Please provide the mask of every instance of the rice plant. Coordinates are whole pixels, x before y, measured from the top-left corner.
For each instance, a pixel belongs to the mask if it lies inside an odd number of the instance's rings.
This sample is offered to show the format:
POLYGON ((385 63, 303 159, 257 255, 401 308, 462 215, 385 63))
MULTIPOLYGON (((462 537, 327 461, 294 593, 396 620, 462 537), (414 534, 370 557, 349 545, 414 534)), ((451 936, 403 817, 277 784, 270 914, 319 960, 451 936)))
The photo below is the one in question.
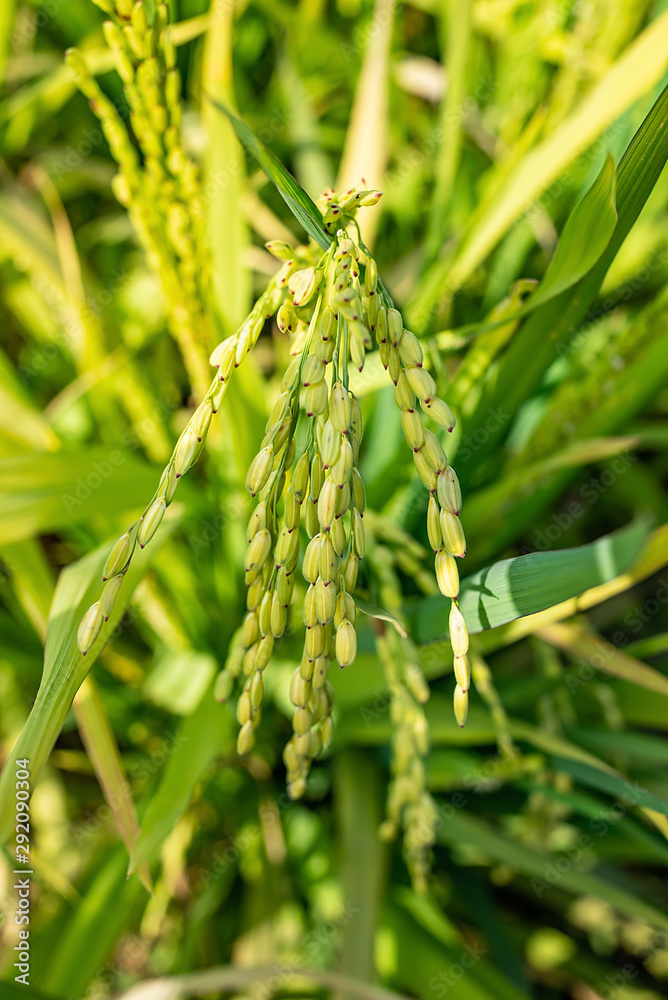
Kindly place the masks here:
POLYGON ((485 998, 662 996, 668 971, 663 871, 667 852, 666 732, 666 350, 665 241, 668 16, 650 5, 345 2, 334 5, 103 0, 17 1, 0 14, 0 149, 0 291, 5 319, 0 346, 0 637, 3 998, 127 998, 293 994, 485 998))

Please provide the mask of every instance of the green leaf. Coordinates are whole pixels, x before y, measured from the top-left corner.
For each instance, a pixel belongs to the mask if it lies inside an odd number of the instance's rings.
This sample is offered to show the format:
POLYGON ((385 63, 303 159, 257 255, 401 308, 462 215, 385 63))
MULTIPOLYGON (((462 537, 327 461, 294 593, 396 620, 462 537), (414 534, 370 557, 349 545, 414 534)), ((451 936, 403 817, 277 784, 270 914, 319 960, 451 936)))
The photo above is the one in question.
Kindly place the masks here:
POLYGON ((461 111, 467 98, 468 77, 473 66, 471 55, 473 31, 472 0, 449 0, 442 6, 441 45, 443 65, 447 67, 447 82, 439 113, 439 128, 441 137, 434 166, 435 184, 427 223, 426 248, 427 262, 432 263, 440 250, 447 224, 447 214, 452 201, 461 156, 462 140, 464 129, 464 116, 461 111))
MULTIPOLYGON (((378 187, 386 173, 390 147, 389 81, 391 70, 390 54, 394 28, 394 0, 375 0, 372 31, 365 32, 365 45, 363 61, 356 85, 335 187, 340 191, 359 184, 359 178, 365 178, 364 186, 378 187)), ((381 215, 379 210, 363 214, 358 221, 363 240, 373 245, 381 215)))
POLYGON ((622 802, 626 807, 635 806, 647 808, 668 816, 668 801, 654 794, 633 781, 629 781, 608 772, 591 767, 584 763, 570 759, 554 758, 554 764, 558 769, 572 775, 579 783, 603 792, 622 802))
POLYGON ((577 203, 568 217, 559 239, 555 253, 540 284, 525 305, 515 313, 494 321, 485 321, 458 327, 447 333, 463 336, 490 331, 525 317, 538 307, 574 285, 592 269, 607 248, 617 223, 616 196, 616 174, 613 158, 608 153, 602 168, 593 184, 577 203))
POLYGON ((576 203, 565 224, 559 239, 555 253, 539 286, 525 308, 535 306, 552 298, 574 284, 590 270, 602 255, 609 242, 617 222, 616 197, 616 175, 614 162, 609 153, 599 174, 584 196, 576 203))
POLYGON ((143 692, 148 701, 160 706, 172 714, 185 716, 191 715, 196 709, 217 671, 217 662, 211 654, 187 649, 172 650, 168 648, 158 652, 155 658, 155 665, 143 686, 143 692))
MULTIPOLYGON (((485 561, 524 534, 528 523, 539 524, 537 516, 541 510, 550 510, 567 488, 570 480, 575 477, 578 468, 591 465, 619 455, 625 456, 623 460, 627 464, 627 455, 644 443, 641 435, 577 439, 543 458, 518 466, 511 464, 510 469, 498 475, 493 482, 474 492, 466 503, 463 524, 470 542, 468 552, 478 564, 485 561)), ((532 534, 535 548, 547 544, 545 534, 534 527, 532 534)), ((585 511, 586 504, 577 504, 574 499, 572 511, 585 511)), ((584 491, 582 487, 577 496, 584 501, 584 491)), ((628 457, 629 466, 634 455, 628 457)))
MULTIPOLYGON (((237 140, 230 121, 218 114, 211 103, 207 102, 203 109, 203 120, 208 138, 206 156, 203 165, 205 190, 211 194, 206 198, 207 231, 212 260, 211 272, 218 310, 230 332, 239 326, 250 307, 250 275, 245 256, 250 241, 242 206, 242 194, 246 183, 244 153, 237 140)), ((202 80, 204 89, 228 104, 232 103, 234 12, 232 4, 218 4, 211 7, 211 23, 205 37, 202 65, 202 80)))
POLYGON ((136 871, 141 864, 155 856, 165 839, 189 804, 195 788, 206 770, 219 753, 232 751, 236 734, 236 725, 234 715, 229 705, 222 705, 213 698, 213 685, 209 685, 197 708, 181 726, 171 745, 172 749, 157 791, 151 800, 142 821, 140 833, 131 856, 129 873, 136 871))
POLYGON ((357 917, 342 926, 339 950, 339 967, 341 971, 362 981, 370 981, 374 974, 374 942, 377 936, 380 907, 384 892, 383 886, 387 852, 377 833, 382 820, 384 788, 382 771, 378 760, 352 747, 337 754, 333 770, 338 836, 341 853, 340 881, 344 897, 357 917))
POLYGON ((580 745, 589 748, 598 753, 613 757, 621 753, 628 765, 640 768, 659 766, 664 767, 668 766, 668 743, 661 737, 644 733, 591 728, 578 726, 566 728, 566 734, 580 745))
POLYGON ((95 643, 84 659, 79 651, 76 640, 78 625, 83 613, 100 596, 102 570, 113 543, 106 544, 65 569, 58 580, 48 623, 42 680, 31 712, 8 759, 0 780, 0 843, 5 842, 10 830, 10 801, 14 791, 12 761, 24 757, 30 759, 31 781, 35 781, 58 736, 76 693, 104 646, 118 626, 130 598, 152 556, 176 525, 175 518, 164 521, 151 544, 144 549, 137 549, 116 601, 114 609, 95 643))
MULTIPOLYGON (((466 434, 471 437, 485 424, 490 412, 500 408, 511 415, 532 395, 549 367, 571 342, 596 296, 607 270, 644 206, 668 159, 668 130, 665 125, 668 108, 668 87, 659 97, 631 141, 617 168, 617 203, 618 221, 608 245, 598 263, 575 285, 542 304, 527 320, 515 335, 492 378, 488 381, 475 412, 466 422, 466 434)), ((467 476, 489 454, 498 451, 499 440, 508 433, 511 423, 505 422, 501 427, 487 434, 476 453, 476 461, 463 469, 460 478, 465 490, 467 476)), ((668 29, 668 15, 663 15, 661 19, 668 29)))
POLYGON ((0 7, 0 84, 4 83, 4 76, 8 53, 12 36, 12 27, 14 23, 16 4, 16 0, 4 0, 4 3, 0 7))
POLYGON ((0 349, 0 427, 3 437, 0 447, 5 448, 13 441, 19 442, 23 452, 28 449, 55 450, 59 447, 58 437, 43 414, 38 409, 18 376, 7 355, 0 349))
POLYGON ((52 993, 45 993, 29 985, 19 984, 6 980, 2 981, 3 1000, 63 1000, 64 994, 57 995, 52 993))
POLYGON ((559 239, 556 250, 538 287, 524 306, 514 313, 497 320, 464 325, 445 332, 449 335, 466 336, 483 333, 497 329, 527 316, 536 308, 572 286, 587 274, 601 257, 609 243, 617 223, 616 196, 616 174, 613 158, 608 153, 602 168, 593 184, 576 204, 567 219, 559 239))
POLYGON ((102 854, 103 864, 97 872, 80 905, 63 920, 64 925, 58 937, 58 946, 51 950, 47 968, 40 978, 46 988, 69 998, 84 996, 91 981, 103 969, 123 931, 130 925, 133 913, 144 892, 138 880, 127 880, 125 876, 125 851, 121 849, 111 853, 102 854))
MULTIPOLYGON (((500 561, 462 580, 459 603, 470 633, 480 632, 546 609, 590 588, 609 581, 629 567, 638 553, 647 534, 647 525, 639 521, 618 532, 599 538, 596 542, 574 548, 534 553, 500 561)), ((407 615, 416 642, 423 643, 446 638, 449 601, 438 594, 420 600, 407 607, 407 615)))
MULTIPOLYGON (((555 862, 566 856, 538 851, 496 832, 488 823, 460 809, 448 814, 448 821, 441 824, 437 834, 439 842, 454 846, 464 844, 478 848, 494 860, 503 863, 516 872, 537 881, 534 886, 542 899, 555 889, 578 895, 592 895, 607 902, 619 912, 664 929, 668 928, 668 919, 664 913, 642 899, 602 877, 590 872, 579 871, 577 864, 568 859, 568 866, 557 868, 555 862)), ((595 849, 600 830, 591 828, 587 834, 589 840, 582 852, 595 860, 595 849)))
POLYGON ((358 595, 354 595, 354 600, 356 607, 366 615, 372 618, 390 623, 401 637, 405 638, 407 634, 403 625, 396 617, 386 610, 370 601, 358 595))
MULTIPOLYGON (((88 756, 92 764, 117 828, 129 854, 133 847, 139 831, 134 802, 129 784, 124 772, 119 749, 100 694, 92 676, 87 675, 75 697, 73 705, 79 731, 88 756)), ((149 865, 144 865, 139 872, 140 879, 148 892, 152 893, 149 865)))
MULTIPOLYGON (((489 713, 473 701, 464 729, 459 727, 453 715, 451 698, 444 696, 437 691, 430 698, 425 709, 430 731, 430 739, 433 746, 457 747, 491 745, 496 741, 497 730, 489 713)), ((343 714, 336 733, 336 746, 356 745, 361 746, 382 746, 391 738, 394 727, 388 710, 389 702, 385 696, 383 707, 378 707, 378 695, 382 695, 382 690, 377 692, 373 700, 373 707, 365 711, 348 709, 343 714)), ((576 760, 611 773, 615 773, 605 762, 568 740, 522 720, 510 718, 509 723, 510 733, 515 740, 526 742, 542 753, 576 760)))
POLYGON ((537 634, 542 638, 567 652, 577 660, 585 660, 597 669, 612 676, 644 687, 668 697, 668 677, 617 648, 597 634, 572 624, 556 623, 543 627, 537 634))
MULTIPOLYGON (((74 95, 76 88, 74 74, 70 67, 59 59, 59 64, 56 69, 38 77, 34 83, 26 84, 16 89, 0 103, 0 122, 4 122, 18 116, 27 109, 31 110, 43 103, 54 112, 74 95)), ((101 75, 112 71, 116 65, 115 53, 99 42, 99 31, 97 27, 82 46, 89 71, 95 75, 101 75)), ((209 14, 202 14, 171 24, 168 29, 170 39, 177 48, 204 34, 209 29, 210 19, 209 14)), ((72 43, 79 44, 81 40, 77 37, 72 39, 72 43)))
POLYGON ((633 41, 591 91, 565 120, 538 145, 525 155, 501 184, 490 185, 491 197, 482 201, 472 219, 466 236, 456 258, 437 262, 427 276, 423 288, 409 312, 408 321, 423 326, 447 279, 448 294, 452 294, 462 286, 488 256, 503 236, 526 210, 553 184, 572 161, 587 149, 606 128, 660 81, 668 63, 668 13, 664 12, 633 41))
POLYGON ((295 217, 311 237, 325 250, 330 247, 332 240, 323 227, 321 213, 310 197, 283 165, 276 155, 268 149, 255 135, 250 127, 227 107, 207 94, 208 100, 221 112, 227 116, 240 142, 255 158, 267 176, 274 184, 295 217))
POLYGON ((342 994, 362 1000, 409 1000, 406 996, 379 986, 336 972, 316 968, 300 969, 293 963, 285 968, 275 963, 261 968, 240 968, 236 966, 221 966, 204 969, 178 976, 166 976, 141 982, 119 996, 117 1000, 184 1000, 191 997, 225 993, 246 993, 253 984, 266 984, 270 988, 277 976, 290 994, 301 995, 304 982, 318 983, 327 988, 328 993, 342 994))
POLYGON ((144 506, 147 497, 154 492, 158 476, 155 469, 138 461, 122 450, 97 447, 83 450, 36 453, 0 460, 0 508, 3 513, 0 523, 0 545, 67 527, 73 523, 99 515, 118 516, 125 511, 144 506))
POLYGON ((627 652, 639 657, 641 656, 645 658, 659 655, 668 651, 668 632, 664 632, 659 634, 642 639, 636 640, 627 647, 627 652))
MULTIPOLYGON (((453 969, 465 953, 466 945, 464 940, 457 940, 458 935, 440 921, 419 912, 417 905, 407 906, 400 893, 396 893, 402 906, 397 906, 392 898, 385 906, 384 923, 392 932, 393 947, 396 951, 396 970, 394 974, 399 984, 415 996, 433 999, 441 996, 439 988, 447 987, 440 977, 444 970, 453 969)), ((491 1000, 502 997, 506 1000, 527 1000, 527 994, 508 979, 485 954, 486 948, 474 957, 464 976, 458 979, 453 995, 459 1000, 491 1000)))

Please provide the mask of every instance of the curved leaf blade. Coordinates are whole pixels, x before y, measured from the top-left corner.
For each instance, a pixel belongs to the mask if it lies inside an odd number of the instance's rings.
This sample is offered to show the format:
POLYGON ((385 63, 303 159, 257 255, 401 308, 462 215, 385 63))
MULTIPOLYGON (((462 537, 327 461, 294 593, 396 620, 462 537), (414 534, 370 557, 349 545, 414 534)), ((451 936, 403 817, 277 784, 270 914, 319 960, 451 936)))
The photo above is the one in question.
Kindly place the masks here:
POLYGON ((591 270, 608 246, 617 222, 616 197, 616 173, 613 159, 608 152, 602 168, 593 184, 576 204, 567 219, 559 239, 555 253, 538 288, 532 296, 526 308, 532 308, 552 298, 573 285, 591 270))
MULTIPOLYGON (((481 402, 467 423, 466 432, 473 435, 489 412, 500 405, 512 413, 535 391, 550 364, 558 357, 558 351, 571 344, 597 294, 607 270, 636 221, 668 161, 668 131, 665 126, 668 112, 668 86, 661 93, 632 139, 617 167, 616 197, 618 221, 609 243, 598 262, 576 285, 542 304, 524 323, 507 348, 481 402)), ((476 454, 478 462, 498 448, 499 439, 509 431, 505 424, 499 431, 491 432, 476 454)), ((466 489, 466 469, 463 469, 462 486, 466 489)))
POLYGON ((221 752, 232 752, 236 736, 234 715, 229 704, 220 704, 213 696, 213 684, 207 688, 194 712, 180 726, 171 743, 173 748, 161 776, 160 783, 147 808, 142 820, 140 831, 131 854, 128 874, 132 874, 158 853, 169 833, 187 807, 197 786, 206 770, 221 752))
POLYGON ((595 266, 607 248, 615 229, 618 217, 616 206, 616 169, 611 155, 607 154, 604 164, 592 185, 574 206, 565 223, 557 244, 556 250, 539 285, 526 303, 517 311, 496 320, 486 320, 457 327, 442 333, 463 337, 478 335, 494 330, 525 317, 538 307, 577 283, 595 266))
POLYGON ((486 259, 503 236, 530 205, 554 183, 562 171, 635 102, 654 87, 665 73, 667 62, 668 12, 662 12, 628 47, 573 112, 549 135, 527 154, 494 193, 490 200, 481 204, 471 221, 466 235, 454 261, 445 259, 433 265, 414 301, 408 317, 409 322, 421 329, 427 325, 434 304, 443 293, 443 284, 447 280, 447 294, 454 294, 486 259))
MULTIPOLYGON (((546 865, 558 859, 560 855, 537 850, 522 844, 499 832, 491 824, 459 809, 438 831, 438 842, 449 845, 465 843, 473 845, 493 859, 508 865, 513 871, 527 878, 539 880, 539 887, 547 891, 552 887, 545 879, 546 865)), ((606 901, 619 912, 661 928, 668 928, 668 920, 661 910, 618 885, 604 875, 580 869, 577 865, 570 865, 559 880, 559 888, 574 895, 591 895, 606 901)), ((596 843, 592 837, 592 849, 596 843)))
POLYGON ((136 551, 110 617, 103 627, 99 637, 85 658, 79 652, 76 639, 78 624, 86 608, 99 598, 103 567, 113 543, 103 545, 63 571, 57 584, 48 622, 42 680, 31 712, 8 758, 0 780, 0 843, 5 841, 11 829, 11 797, 14 792, 14 779, 11 764, 16 758, 29 758, 33 783, 44 764, 58 736, 76 693, 105 645, 119 624, 133 591, 141 579, 150 559, 176 525, 176 521, 172 519, 163 523, 151 545, 136 551))
MULTIPOLYGON (((574 548, 533 553, 499 561, 462 580, 459 603, 470 633, 477 633, 546 609, 597 585, 608 582, 631 565, 641 548, 647 532, 646 524, 639 521, 618 532, 599 538, 596 542, 574 548)), ((446 639, 449 601, 438 594, 421 600, 408 609, 408 617, 415 640, 420 644, 446 639)))
POLYGON ((354 595, 354 601, 357 608, 363 613, 371 618, 390 623, 401 637, 405 638, 407 634, 401 622, 395 616, 385 609, 358 595, 354 595))
POLYGON ((333 241, 322 226, 322 216, 314 202, 284 166, 276 155, 268 149, 256 136, 250 127, 228 108, 210 95, 205 95, 216 109, 227 116, 241 144, 253 155, 268 178, 272 181, 297 220, 322 249, 328 249, 333 241))
POLYGON ((156 469, 133 458, 128 451, 98 447, 66 451, 36 452, 0 460, 0 544, 11 543, 40 534, 68 528, 74 523, 100 515, 117 517, 125 511, 143 507, 146 496, 155 491, 156 469))
POLYGON ((634 657, 616 647, 598 634, 572 624, 556 623, 539 630, 538 635, 553 646, 563 650, 576 660, 587 662, 600 671, 609 675, 646 688, 668 697, 668 678, 659 671, 643 663, 634 657))
POLYGON ((660 796, 653 793, 636 782, 628 781, 614 773, 610 773, 593 767, 583 762, 555 757, 553 761, 556 768, 571 775, 579 784, 589 787, 606 794, 628 806, 637 806, 652 810, 668 816, 668 801, 660 796))

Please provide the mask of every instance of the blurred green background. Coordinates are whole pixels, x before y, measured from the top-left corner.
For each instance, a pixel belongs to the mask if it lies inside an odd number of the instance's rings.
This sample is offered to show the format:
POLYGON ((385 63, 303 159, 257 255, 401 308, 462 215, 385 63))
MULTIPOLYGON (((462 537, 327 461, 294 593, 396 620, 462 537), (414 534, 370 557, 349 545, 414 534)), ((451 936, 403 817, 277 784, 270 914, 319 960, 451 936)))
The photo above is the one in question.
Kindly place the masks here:
MULTIPOLYGON (((460 422, 448 450, 465 488, 466 576, 507 558, 571 548, 541 604, 531 588, 515 619, 476 636, 471 711, 462 731, 451 718, 452 675, 443 615, 426 551, 425 506, 390 389, 371 361, 359 386, 366 427, 362 456, 373 541, 366 589, 379 605, 397 591, 433 693, 426 707, 432 742, 423 770, 439 816, 427 894, 414 891, 399 839, 385 845, 378 836, 392 774, 390 692, 366 625, 356 665, 336 674, 336 734, 332 752, 314 767, 304 801, 287 798, 281 751, 290 729, 289 678, 299 655, 299 619, 267 673, 268 702, 252 755, 236 757, 234 711, 213 701, 211 687, 244 612, 243 557, 250 501, 242 485, 288 360, 288 347, 270 325, 233 381, 202 460, 183 483, 160 541, 138 567, 129 604, 81 691, 32 793, 31 987, 14 984, 15 904, 11 836, 0 862, 2 996, 103 999, 157 976, 179 977, 162 996, 386 996, 379 987, 428 1000, 659 999, 668 982, 668 778, 668 498, 668 324, 665 172, 643 190, 642 169, 618 181, 618 214, 633 227, 588 285, 586 278, 525 319, 473 331, 470 325, 511 316, 545 271, 569 214, 611 155, 617 164, 668 81, 668 14, 665 3, 577 0, 376 1, 274 0, 177 0, 169 5, 181 77, 181 142, 199 169, 213 282, 195 331, 202 358, 241 321, 276 266, 262 244, 305 239, 277 193, 203 94, 229 101, 314 198, 326 187, 365 181, 385 194, 361 223, 389 290, 430 353, 432 368, 460 422), (218 965, 230 968, 206 982, 195 973, 218 965), (132 845, 138 874, 125 877, 132 845)), ((6 0, 0 10, 0 730, 4 760, 29 714, 42 676, 44 639, 58 573, 121 533, 148 501, 193 406, 193 359, 173 335, 164 288, 111 184, 116 169, 100 125, 62 56, 76 45, 126 123, 129 101, 102 33, 103 13, 91 0, 6 0)), ((660 175, 663 102, 646 156, 660 175)))

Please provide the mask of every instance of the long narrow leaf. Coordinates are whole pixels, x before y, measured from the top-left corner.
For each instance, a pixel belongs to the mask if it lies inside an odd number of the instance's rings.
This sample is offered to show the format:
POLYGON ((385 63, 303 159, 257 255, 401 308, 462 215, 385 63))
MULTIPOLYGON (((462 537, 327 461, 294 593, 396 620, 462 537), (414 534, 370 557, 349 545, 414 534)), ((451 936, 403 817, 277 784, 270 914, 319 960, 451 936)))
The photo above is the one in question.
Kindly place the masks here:
POLYGON ((613 158, 608 154, 599 175, 586 193, 577 203, 568 218, 559 239, 556 250, 543 279, 530 301, 532 307, 548 300, 573 285, 591 269, 601 256, 609 243, 617 221, 616 200, 616 175, 613 158))
POLYGON ((56 740, 76 693, 104 646, 119 624, 134 589, 139 582, 149 561, 176 524, 171 519, 162 525, 150 546, 136 552, 120 591, 113 611, 95 643, 85 658, 79 652, 76 639, 78 624, 85 610, 100 596, 102 570, 112 544, 105 544, 66 569, 59 578, 48 624, 42 681, 29 717, 21 732, 0 778, 0 842, 4 842, 9 834, 11 815, 9 805, 14 791, 12 761, 23 757, 30 759, 31 779, 36 779, 56 740))
POLYGON ((361 1000, 409 1000, 405 995, 335 972, 312 968, 283 967, 275 965, 259 968, 240 968, 228 966, 206 969, 182 975, 149 980, 138 984, 120 996, 117 1000, 184 1000, 188 997, 203 996, 215 993, 244 991, 255 984, 272 983, 278 977, 287 983, 291 979, 312 981, 327 987, 331 990, 342 991, 361 1000))
MULTIPOLYGON (((663 912, 644 900, 596 874, 579 870, 571 863, 562 873, 558 868, 556 881, 552 876, 555 862, 564 856, 534 850, 497 832, 488 824, 470 814, 464 814, 460 809, 439 829, 438 838, 443 843, 453 845, 465 843, 476 847, 494 860, 502 863, 519 873, 534 880, 534 887, 544 894, 555 888, 578 895, 591 895, 606 901, 618 911, 664 929, 668 928, 668 920, 663 912)), ((590 839, 593 849, 597 843, 592 835, 590 839)))
POLYGON ((442 292, 442 286, 446 276, 449 295, 460 288, 524 211, 556 180, 569 163, 579 155, 621 114, 660 80, 668 64, 668 13, 664 12, 634 41, 569 118, 524 158, 495 195, 492 204, 481 205, 454 265, 438 262, 428 277, 423 292, 413 306, 410 319, 426 318, 434 302, 442 292))
POLYGON ((560 770, 572 775, 579 783, 606 793, 621 801, 628 806, 636 806, 646 808, 668 816, 668 801, 652 793, 636 782, 625 781, 616 775, 591 767, 585 763, 568 759, 555 758, 555 766, 560 770))
POLYGON ((0 461, 0 543, 6 543, 67 527, 82 520, 99 515, 117 515, 145 504, 146 497, 154 491, 157 478, 155 470, 119 449, 92 447, 84 450, 33 453, 0 461))
POLYGON ((235 736, 233 715, 229 707, 216 701, 213 696, 213 687, 208 687, 197 708, 183 723, 173 741, 174 748, 161 776, 160 784, 150 803, 142 821, 140 833, 131 856, 129 872, 137 871, 143 863, 153 858, 161 847, 165 839, 190 802, 195 788, 206 770, 219 753, 231 751, 235 736))
MULTIPOLYGON (((650 195, 668 159, 668 129, 665 124, 668 111, 668 87, 659 97, 637 131, 618 166, 616 184, 618 221, 609 243, 598 263, 576 284, 542 305, 528 318, 512 341, 495 376, 489 383, 476 411, 467 422, 466 431, 472 435, 492 411, 500 406, 512 414, 534 391, 549 366, 570 342, 577 332, 602 283, 604 276, 650 195)), ((509 431, 507 421, 503 427, 489 433, 475 456, 478 462, 498 448, 499 439, 509 431)), ((467 471, 465 467, 462 482, 466 486, 467 471)))
POLYGON ((668 677, 617 648, 602 637, 571 624, 555 624, 542 629, 538 634, 542 638, 578 659, 585 660, 603 672, 616 677, 668 696, 668 677))
MULTIPOLYGON (((641 547, 647 531, 645 524, 638 522, 621 531, 603 537, 588 545, 549 552, 538 552, 500 561, 462 580, 460 606, 470 633, 480 632, 540 611, 567 600, 582 591, 611 580, 630 566, 641 547)), ((427 642, 443 639, 447 632, 448 601, 440 595, 419 600, 410 608, 409 617, 417 642, 427 642)))
MULTIPOLYGON (((74 709, 80 734, 88 755, 92 763, 119 832, 129 853, 131 852, 139 831, 132 793, 124 771, 116 741, 98 689, 90 675, 87 675, 74 699, 74 709)), ((151 880, 148 865, 143 865, 139 871, 139 876, 146 890, 151 892, 151 880)))
POLYGON ((219 111, 227 116, 240 142, 255 158, 267 176, 274 184, 295 217, 307 232, 324 250, 331 246, 331 239, 327 234, 322 224, 322 217, 315 203, 283 165, 275 154, 266 147, 255 135, 251 128, 228 108, 210 95, 206 95, 208 99, 219 111))
MULTIPOLYGON (((212 192, 207 199, 208 236, 212 258, 212 276, 218 309, 230 331, 237 327, 249 310, 250 277, 243 258, 250 239, 242 212, 241 195, 245 184, 243 151, 237 141, 230 121, 218 114, 208 101, 202 111, 208 134, 207 154, 204 165, 206 190, 212 192)), ((211 24, 205 39, 202 73, 204 89, 228 103, 232 100, 232 41, 234 21, 233 4, 213 4, 211 8, 211 24)))
POLYGON ((568 217, 558 241, 556 250, 538 287, 523 307, 514 313, 492 322, 487 321, 462 326, 447 332, 459 336, 468 336, 493 330, 527 316, 537 308, 574 285, 589 272, 602 256, 610 241, 617 222, 616 199, 616 174, 613 158, 608 154, 602 167, 593 184, 577 203, 568 217))

